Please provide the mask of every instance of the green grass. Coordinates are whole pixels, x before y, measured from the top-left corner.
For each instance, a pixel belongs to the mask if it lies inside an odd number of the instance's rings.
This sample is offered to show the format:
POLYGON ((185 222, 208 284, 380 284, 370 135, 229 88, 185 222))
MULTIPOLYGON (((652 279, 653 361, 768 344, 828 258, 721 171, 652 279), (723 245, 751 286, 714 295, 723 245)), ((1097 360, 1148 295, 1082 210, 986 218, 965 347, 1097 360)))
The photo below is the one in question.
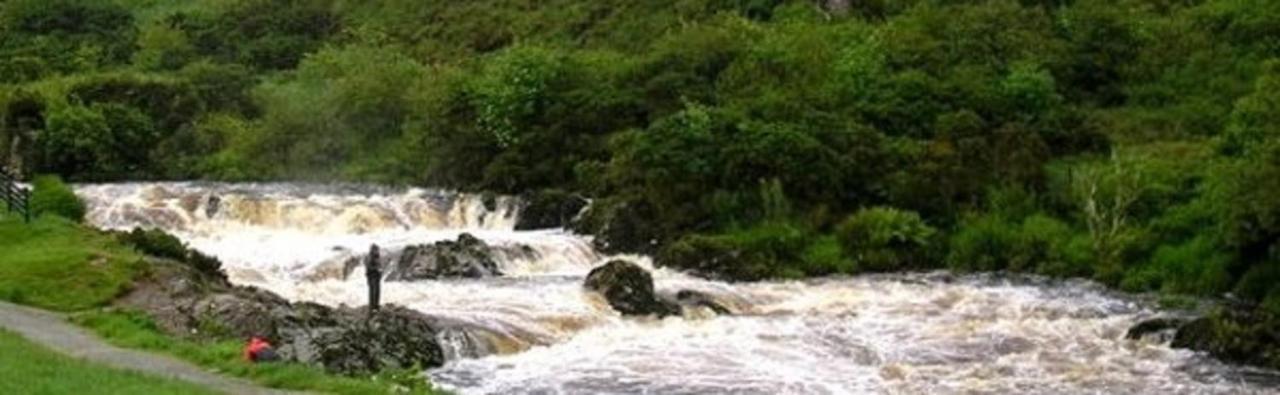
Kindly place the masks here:
POLYGON ((88 328, 111 343, 123 347, 140 349, 170 354, 224 374, 246 378, 265 386, 286 389, 341 394, 382 394, 393 393, 430 394, 435 393, 424 380, 410 372, 388 372, 372 377, 348 377, 331 375, 319 368, 298 364, 275 363, 271 364, 250 364, 243 361, 240 354, 243 344, 238 341, 227 341, 208 343, 173 338, 162 333, 151 320, 142 313, 107 310, 78 313, 73 321, 88 328))
POLYGON ((149 376, 140 373, 116 369, 98 365, 61 355, 32 343, 12 333, 0 329, 0 393, 9 394, 211 394, 215 393, 184 382, 149 376))
POLYGON ((141 256, 129 248, 117 244, 112 237, 55 216, 43 216, 26 225, 19 217, 6 213, 0 206, 0 299, 60 311, 74 311, 107 304, 127 288, 134 276, 142 270, 141 256))

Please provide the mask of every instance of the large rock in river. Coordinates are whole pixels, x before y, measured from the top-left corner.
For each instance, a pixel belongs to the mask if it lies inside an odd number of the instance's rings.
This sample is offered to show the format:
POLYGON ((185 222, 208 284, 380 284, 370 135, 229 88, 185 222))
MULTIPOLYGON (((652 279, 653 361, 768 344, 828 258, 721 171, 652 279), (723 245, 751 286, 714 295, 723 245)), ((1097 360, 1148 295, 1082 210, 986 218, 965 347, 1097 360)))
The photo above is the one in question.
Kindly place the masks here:
POLYGON ((494 258, 492 248, 483 241, 467 233, 462 233, 456 241, 442 241, 432 244, 406 247, 389 270, 386 279, 390 281, 405 281, 446 278, 478 278, 502 275, 494 258))
POLYGON ((602 294, 612 308, 625 315, 649 315, 666 316, 680 314, 680 307, 669 302, 659 299, 654 290, 653 278, 649 272, 633 263, 622 260, 613 260, 600 267, 593 269, 586 278, 584 285, 586 289, 602 294))

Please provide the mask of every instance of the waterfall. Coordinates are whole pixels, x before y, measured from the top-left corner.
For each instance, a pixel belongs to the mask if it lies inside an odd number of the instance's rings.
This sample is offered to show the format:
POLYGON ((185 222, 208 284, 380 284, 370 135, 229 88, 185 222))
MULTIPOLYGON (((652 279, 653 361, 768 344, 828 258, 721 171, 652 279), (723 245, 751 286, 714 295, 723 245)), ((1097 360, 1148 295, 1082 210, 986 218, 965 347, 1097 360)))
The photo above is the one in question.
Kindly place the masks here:
POLYGON ((79 185, 76 191, 89 205, 88 221, 101 228, 155 227, 169 231, 196 248, 220 258, 232 282, 266 288, 289 299, 333 305, 363 305, 366 290, 362 276, 345 276, 343 265, 375 243, 393 252, 411 245, 454 239, 465 231, 493 246, 504 277, 385 283, 384 302, 404 305, 441 319, 440 338, 450 362, 428 373, 437 385, 461 393, 817 393, 1194 393, 1199 394, 1276 393, 1274 381, 1242 380, 1260 373, 1221 364, 1198 354, 1159 343, 1123 339, 1127 328, 1157 311, 1153 304, 1082 281, 1052 281, 1010 276, 919 273, 735 284, 703 280, 653 265, 645 256, 624 256, 653 271, 660 294, 689 289, 716 295, 741 314, 722 317, 703 315, 660 319, 619 317, 596 295, 583 292, 582 279, 591 268, 613 258, 592 249, 590 238, 561 230, 513 231, 521 203, 510 197, 489 198, 438 190, 351 185, 174 183, 79 185))

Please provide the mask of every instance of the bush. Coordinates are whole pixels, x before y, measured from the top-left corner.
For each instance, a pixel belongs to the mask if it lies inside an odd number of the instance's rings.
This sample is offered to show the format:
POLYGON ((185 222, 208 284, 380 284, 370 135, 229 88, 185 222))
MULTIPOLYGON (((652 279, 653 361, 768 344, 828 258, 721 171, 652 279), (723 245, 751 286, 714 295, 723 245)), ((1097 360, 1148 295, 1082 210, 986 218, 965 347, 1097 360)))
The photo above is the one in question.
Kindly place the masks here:
POLYGON ((1082 242, 1087 239, 1082 235, 1077 236, 1073 230, 1064 222, 1042 214, 1037 214, 1023 220, 1014 238, 1015 243, 1010 262, 1010 270, 1033 270, 1039 273, 1064 276, 1084 275, 1088 274, 1088 249, 1076 240, 1082 242))
MULTIPOLYGON (((756 225, 750 228, 713 235, 696 234, 685 237, 663 249, 656 259, 659 265, 679 268, 728 279, 749 281, 780 277, 799 277, 806 273, 803 267, 806 255, 815 256, 818 251, 807 251, 809 235, 802 229, 791 224, 770 222, 756 225)), ((829 257, 829 253, 822 254, 829 257)))
POLYGON ((78 222, 82 221, 87 211, 85 204, 77 197, 71 187, 65 183, 57 176, 48 175, 37 177, 33 183, 33 190, 30 203, 33 214, 38 216, 48 214, 59 216, 78 222))
POLYGON ((966 219, 952 235, 949 241, 950 250, 946 260, 947 265, 954 270, 975 271, 1001 270, 1007 266, 1007 256, 1016 242, 1016 227, 998 215, 982 215, 966 219))
POLYGON ((817 239, 806 247, 802 253, 803 270, 806 275, 813 276, 818 276, 834 274, 853 274, 857 268, 851 260, 844 256, 839 239, 832 235, 828 235, 817 239))
POLYGON ((1231 278, 1226 269, 1232 260, 1230 254, 1221 251, 1214 246, 1210 239, 1201 236, 1186 243, 1175 245, 1161 245, 1153 255, 1150 262, 1134 271, 1124 279, 1120 287, 1129 290, 1159 290, 1174 294, 1216 294, 1229 289, 1231 278))
MULTIPOLYGON (((1234 291, 1242 298, 1252 301, 1267 301, 1267 299, 1275 299, 1280 293, 1280 260, 1272 259, 1267 262, 1263 262, 1252 267, 1241 277, 1234 291)), ((1274 304, 1275 300, 1269 300, 1270 304, 1274 304)))
POLYGON ((1229 289, 1231 279, 1226 270, 1231 259, 1230 255, 1216 248, 1207 237, 1198 237, 1180 245, 1165 245, 1157 248, 1148 264, 1132 271, 1121 283, 1122 288, 1133 291, 1142 291, 1157 290, 1177 294, 1189 294, 1212 295, 1229 289))
POLYGON ((1023 272, 1032 272, 1060 276, 1085 276, 1090 273, 1089 258, 1089 239, 1083 234, 1078 234, 1066 223, 1044 214, 1033 214, 1019 222, 998 214, 985 214, 964 219, 949 240, 950 251, 946 260, 949 267, 956 270, 975 271, 1009 270, 1023 272))
POLYGON ((131 245, 139 251, 148 255, 175 260, 187 264, 199 272, 217 278, 225 279, 225 275, 222 271, 221 264, 217 259, 190 248, 179 239, 161 230, 155 229, 148 230, 140 228, 135 228, 131 232, 118 234, 121 242, 131 245))
POLYGON ((853 261, 859 270, 880 271, 921 267, 926 265, 924 259, 927 254, 925 250, 936 231, 928 225, 914 212, 885 207, 861 208, 838 226, 837 237, 844 251, 853 261))

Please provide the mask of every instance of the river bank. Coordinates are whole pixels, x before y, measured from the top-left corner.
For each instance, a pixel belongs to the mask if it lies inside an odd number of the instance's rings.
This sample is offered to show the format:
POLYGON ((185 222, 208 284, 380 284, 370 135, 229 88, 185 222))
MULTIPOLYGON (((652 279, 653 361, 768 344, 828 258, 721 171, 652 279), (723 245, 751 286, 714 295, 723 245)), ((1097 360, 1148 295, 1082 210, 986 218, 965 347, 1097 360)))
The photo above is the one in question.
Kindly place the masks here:
POLYGON ((171 355, 215 372, 245 379, 267 387, 341 394, 384 394, 399 387, 424 393, 425 385, 418 374, 390 372, 380 375, 353 377, 326 374, 324 369, 296 364, 248 364, 241 359, 243 340, 197 336, 177 336, 161 331, 152 317, 113 307, 120 297, 139 285, 139 281, 165 265, 162 259, 147 256, 111 234, 91 229, 55 215, 44 215, 27 225, 20 219, 0 212, 0 299, 66 313, 69 319, 116 346, 171 355))

